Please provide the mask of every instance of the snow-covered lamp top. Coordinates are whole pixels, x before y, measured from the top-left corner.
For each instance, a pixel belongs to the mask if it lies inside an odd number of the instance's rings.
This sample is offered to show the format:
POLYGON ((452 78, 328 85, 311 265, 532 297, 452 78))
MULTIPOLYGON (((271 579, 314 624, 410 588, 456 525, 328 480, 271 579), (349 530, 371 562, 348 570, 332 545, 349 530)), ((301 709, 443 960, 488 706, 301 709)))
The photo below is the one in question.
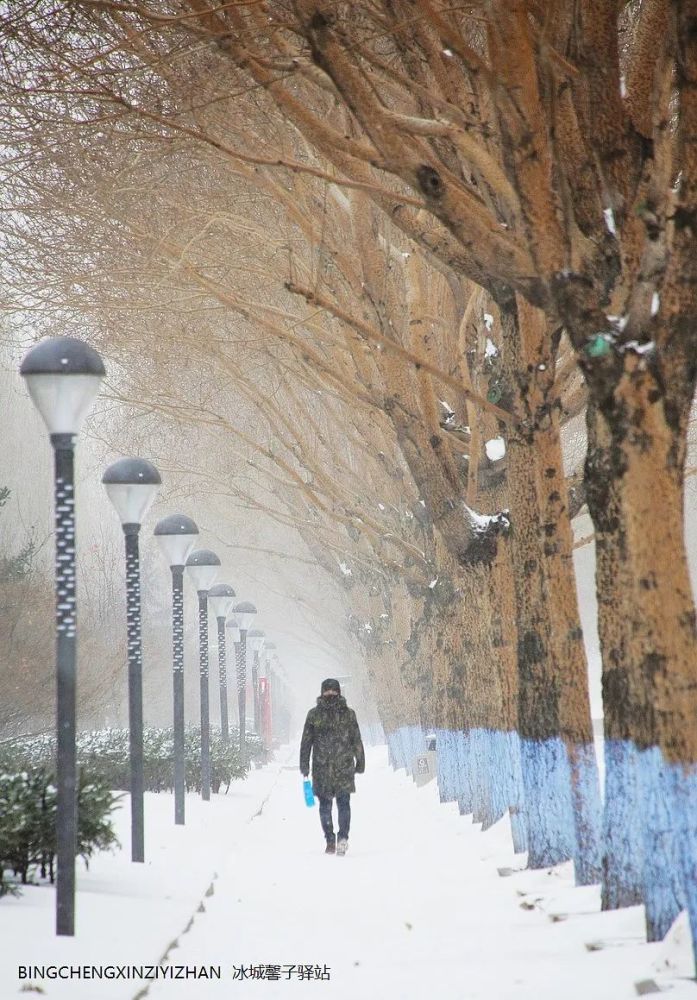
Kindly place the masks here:
POLYGON ((102 478, 108 495, 115 507, 123 524, 140 524, 154 499, 162 480, 155 466, 143 459, 125 458, 114 463, 107 468, 102 478))
POLYGON ((263 631, 254 629, 248 632, 247 640, 253 652, 260 652, 264 644, 265 634, 263 631))
POLYGON ((198 534, 198 527, 192 519, 182 514, 174 514, 159 520, 155 527, 154 534, 170 566, 184 566, 198 534))
POLYGON ((188 557, 185 564, 189 576, 197 591, 208 591, 214 583, 218 575, 221 562, 218 556, 210 550, 204 549, 196 549, 188 557))
POLYGON ((105 375, 105 369, 100 355, 86 343, 75 338, 60 337, 44 340, 31 349, 25 356, 20 367, 20 374, 26 379, 27 389, 50 434, 77 434, 98 392, 100 384, 105 375))
POLYGON ((256 606, 249 602, 242 602, 234 607, 233 611, 238 621, 240 630, 247 631, 253 620, 257 612, 256 606))
POLYGON ((209 589, 208 594, 209 607, 214 617, 219 618, 226 618, 233 605, 236 596, 233 588, 225 584, 217 584, 209 589))

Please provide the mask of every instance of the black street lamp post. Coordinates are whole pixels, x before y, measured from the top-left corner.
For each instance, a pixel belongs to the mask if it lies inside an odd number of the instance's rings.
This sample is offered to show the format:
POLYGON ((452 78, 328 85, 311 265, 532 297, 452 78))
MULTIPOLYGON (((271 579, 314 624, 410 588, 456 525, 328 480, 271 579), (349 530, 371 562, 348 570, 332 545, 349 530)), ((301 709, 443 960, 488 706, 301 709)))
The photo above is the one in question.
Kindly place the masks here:
POLYGON ((273 652, 269 662, 274 682, 275 698, 273 710, 279 739, 286 742, 290 740, 290 708, 292 701, 290 694, 291 688, 286 669, 280 660, 277 652, 273 652))
POLYGON ((253 654, 252 663, 252 684, 253 700, 254 722, 254 731, 258 736, 260 733, 260 722, 261 718, 259 692, 259 670, 260 654, 264 645, 265 637, 265 633, 261 630, 254 629, 249 631, 248 636, 248 642, 253 654))
POLYGON ((256 614, 257 610, 255 606, 249 602, 243 602, 233 607, 233 613, 237 621, 240 632, 240 640, 236 645, 236 662, 239 720, 240 755, 243 763, 246 759, 245 735, 246 723, 246 642, 248 630, 256 614))
POLYGON ((199 549, 191 553, 187 559, 186 566, 189 576, 197 591, 198 597, 199 621, 200 696, 201 742, 201 796, 204 801, 210 801, 211 774, 210 751, 209 686, 208 629, 208 613, 207 604, 208 592, 215 581, 221 564, 217 555, 208 549, 199 549))
POLYGON ((175 824, 182 826, 185 822, 185 761, 184 662, 183 574, 186 560, 198 534, 198 527, 192 519, 182 514, 175 514, 160 520, 155 527, 154 534, 170 566, 172 575, 173 639, 173 733, 175 824))
POLYGON ((133 862, 144 862, 144 801, 142 663, 140 578, 138 538, 142 520, 153 501, 161 481, 159 473, 151 463, 141 459, 126 458, 109 465, 102 478, 108 495, 119 515, 124 533, 126 558, 127 638, 131 804, 131 856, 133 862))
POLYGON ((264 664, 264 671, 265 675, 270 681, 272 677, 272 657, 275 655, 277 647, 275 642, 265 639, 263 650, 265 663, 264 664))
MULTIPOLYGON (((233 616, 228 617, 226 624, 226 629, 229 634, 228 638, 233 642, 235 654, 236 671, 235 678, 235 687, 237 693, 238 691, 238 686, 237 682, 239 654, 239 646, 241 639, 241 635, 237 618, 233 616)), ((233 702, 235 714, 239 717, 239 695, 233 702)))
POLYGON ((73 338, 52 338, 38 344, 27 353, 21 364, 20 373, 26 380, 27 388, 47 427, 54 452, 56 555, 55 563, 56 611, 57 737, 56 760, 57 811, 56 818, 56 931, 58 935, 74 936, 75 914, 75 859, 77 839, 76 692, 76 620, 74 454, 75 439, 99 389, 106 370, 100 357, 88 344, 73 338))
POLYGON ((224 584, 217 584, 210 589, 208 593, 209 606, 217 622, 218 651, 221 735, 224 742, 229 743, 229 732, 226 653, 226 618, 234 603, 235 593, 232 587, 224 584))
MULTIPOLYGON (((276 653, 277 646, 275 642, 265 639, 263 651, 264 657, 264 663, 263 672, 266 677, 270 692, 269 701, 271 705, 273 703, 274 691, 272 658, 276 653)), ((271 738, 272 733, 269 731, 269 738, 271 738)), ((272 716, 273 721, 273 711, 272 716)))
POLYGON ((273 712, 272 708, 273 690, 270 661, 272 653, 276 648, 276 644, 265 638, 259 665, 259 695, 260 733, 262 740, 262 747, 267 755, 273 746, 273 712))

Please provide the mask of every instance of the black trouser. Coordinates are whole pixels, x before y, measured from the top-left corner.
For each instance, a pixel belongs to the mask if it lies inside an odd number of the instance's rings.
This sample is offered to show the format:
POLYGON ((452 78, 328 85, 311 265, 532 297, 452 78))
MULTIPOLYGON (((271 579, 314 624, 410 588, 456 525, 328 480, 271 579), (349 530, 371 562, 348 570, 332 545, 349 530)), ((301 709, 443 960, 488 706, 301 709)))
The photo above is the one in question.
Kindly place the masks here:
MULTIPOLYGON (((336 794, 339 828, 338 839, 348 839, 351 818, 350 799, 350 792, 336 794)), ((322 827, 326 840, 334 842, 334 833, 332 817, 333 798, 319 796, 319 813, 322 827)))

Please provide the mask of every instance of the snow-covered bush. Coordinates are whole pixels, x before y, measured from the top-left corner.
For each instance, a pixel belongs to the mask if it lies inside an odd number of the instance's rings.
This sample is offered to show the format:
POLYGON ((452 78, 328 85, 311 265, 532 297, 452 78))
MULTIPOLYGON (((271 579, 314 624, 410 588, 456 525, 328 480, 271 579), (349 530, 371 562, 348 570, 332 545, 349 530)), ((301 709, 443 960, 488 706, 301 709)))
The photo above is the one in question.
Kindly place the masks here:
MULTIPOLYGON (((214 793, 219 791, 222 785, 226 786, 226 792, 233 779, 245 777, 249 765, 240 759, 237 732, 233 730, 227 743, 223 741, 222 736, 218 730, 212 730, 210 740, 211 780, 211 788, 214 793)), ((187 728, 185 739, 186 785, 188 790, 201 791, 200 727, 187 728)), ((248 755, 252 751, 248 749, 248 755)))
MULTIPOLYGON (((4 768, 0 768, 0 895, 17 892, 17 887, 8 872, 25 884, 36 877, 49 878, 53 883, 56 846, 56 814, 57 794, 53 767, 39 762, 15 773, 4 768)), ((82 770, 80 774, 78 793, 78 829, 77 852, 86 862, 96 851, 110 849, 118 843, 110 822, 110 816, 117 799, 101 777, 82 770)))
MULTIPOLYGON (((111 790, 130 790, 130 769, 129 736, 127 729, 108 728, 79 734, 77 740, 77 757, 79 767, 96 776, 111 790)), ((231 729, 229 742, 224 742, 218 729, 212 728, 210 741, 212 790, 217 793, 223 785, 227 789, 232 781, 244 777, 251 761, 264 760, 264 752, 260 737, 248 733, 246 737, 247 763, 242 762, 239 753, 239 732, 231 729)), ((174 753, 172 728, 144 728, 143 744, 144 789, 153 792, 172 791, 174 784, 174 753)), ((52 735, 22 738, 0 745, 0 769, 12 774, 36 768, 52 769, 55 752, 55 740, 52 735)), ((200 791, 200 728, 188 726, 185 732, 185 771, 187 790, 200 791)))
MULTIPOLYGON (((78 762, 103 777, 112 789, 128 790, 130 786, 129 734, 127 729, 106 729, 80 735, 78 739, 78 762)), ((174 755, 173 732, 171 728, 147 728, 143 732, 144 790, 154 792, 172 791, 174 786, 174 755)), ((247 769, 240 761, 234 731, 229 743, 224 743, 219 731, 212 729, 210 742, 211 754, 211 785, 216 793, 223 784, 228 788, 232 780, 244 777, 247 769)), ((188 726, 185 732, 185 772, 186 786, 189 791, 200 791, 200 728, 188 726)))

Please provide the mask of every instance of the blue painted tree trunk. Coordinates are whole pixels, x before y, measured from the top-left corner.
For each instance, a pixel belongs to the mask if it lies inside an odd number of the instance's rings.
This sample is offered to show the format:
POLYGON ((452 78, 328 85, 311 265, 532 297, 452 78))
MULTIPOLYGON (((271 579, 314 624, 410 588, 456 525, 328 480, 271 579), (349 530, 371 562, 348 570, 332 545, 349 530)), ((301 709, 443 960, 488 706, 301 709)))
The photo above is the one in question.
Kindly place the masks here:
POLYGON ((520 739, 518 733, 514 731, 505 733, 508 745, 508 761, 510 770, 509 781, 509 815, 514 853, 524 853, 528 851, 528 828, 522 770, 520 739))
POLYGON ((519 853, 527 850, 527 825, 520 753, 520 741, 517 733, 478 729, 466 731, 437 730, 437 758, 439 795, 442 802, 457 800, 461 815, 473 814, 474 822, 481 822, 483 830, 503 817, 508 809, 510 813, 514 850, 519 853))
POLYGON ((474 821, 482 823, 482 831, 486 830, 504 816, 508 807, 508 769, 507 751, 504 734, 496 730, 475 728, 470 733, 470 744, 472 748, 475 802, 474 803, 474 821))
POLYGON ((396 743, 395 731, 388 731, 386 734, 386 740, 388 751, 388 761, 393 770, 396 770, 398 766, 395 749, 396 743))
POLYGON ((672 792, 671 799, 676 842, 678 846, 680 871, 682 878, 682 888, 689 916, 693 950, 693 954, 697 961, 697 764, 687 765, 672 764, 665 766, 666 783, 672 792))
POLYGON ((601 904, 603 911, 639 904, 643 899, 643 861, 644 847, 640 823, 640 794, 638 777, 637 750, 631 741, 606 738, 604 746, 605 762, 605 792, 602 837, 602 879, 601 904))
POLYGON ((473 762, 471 757, 470 734, 459 730, 455 735, 455 745, 457 765, 456 779, 457 783, 457 799, 460 815, 468 815, 474 813, 474 795, 472 775, 473 762))
POLYGON ((548 867, 573 858, 576 845, 571 794, 571 776, 566 747, 559 736, 543 739, 521 739, 521 758, 528 826, 528 867, 535 869, 548 867))
POLYGON ((570 765, 571 787, 574 827, 574 842, 573 855, 575 870, 576 885, 591 885, 600 882, 602 873, 601 856, 602 809, 597 761, 594 743, 584 743, 567 749, 570 765))
POLYGON ((457 762, 456 733, 446 729, 436 729, 436 758, 438 791, 441 803, 455 801, 457 797, 457 762))
POLYGON ((414 760, 417 755, 424 752, 426 748, 426 741, 423 728, 419 725, 402 726, 386 735, 388 750, 388 759, 393 769, 404 769, 408 775, 412 777, 414 760))
POLYGON ((653 747, 639 753, 637 757, 638 783, 640 795, 643 832, 643 868, 642 879, 646 918, 647 941, 658 941, 663 939, 684 906, 684 896, 682 888, 680 852, 676 832, 680 824, 680 809, 674 794, 675 788, 660 749, 653 747))
POLYGON ((607 740, 605 744, 606 770, 605 806, 603 820, 603 859, 602 908, 607 910, 645 903, 646 931, 648 941, 663 940, 684 905, 688 907, 693 944, 697 944, 697 774, 697 768, 665 763, 661 750, 655 747, 639 751, 631 740, 607 740))

